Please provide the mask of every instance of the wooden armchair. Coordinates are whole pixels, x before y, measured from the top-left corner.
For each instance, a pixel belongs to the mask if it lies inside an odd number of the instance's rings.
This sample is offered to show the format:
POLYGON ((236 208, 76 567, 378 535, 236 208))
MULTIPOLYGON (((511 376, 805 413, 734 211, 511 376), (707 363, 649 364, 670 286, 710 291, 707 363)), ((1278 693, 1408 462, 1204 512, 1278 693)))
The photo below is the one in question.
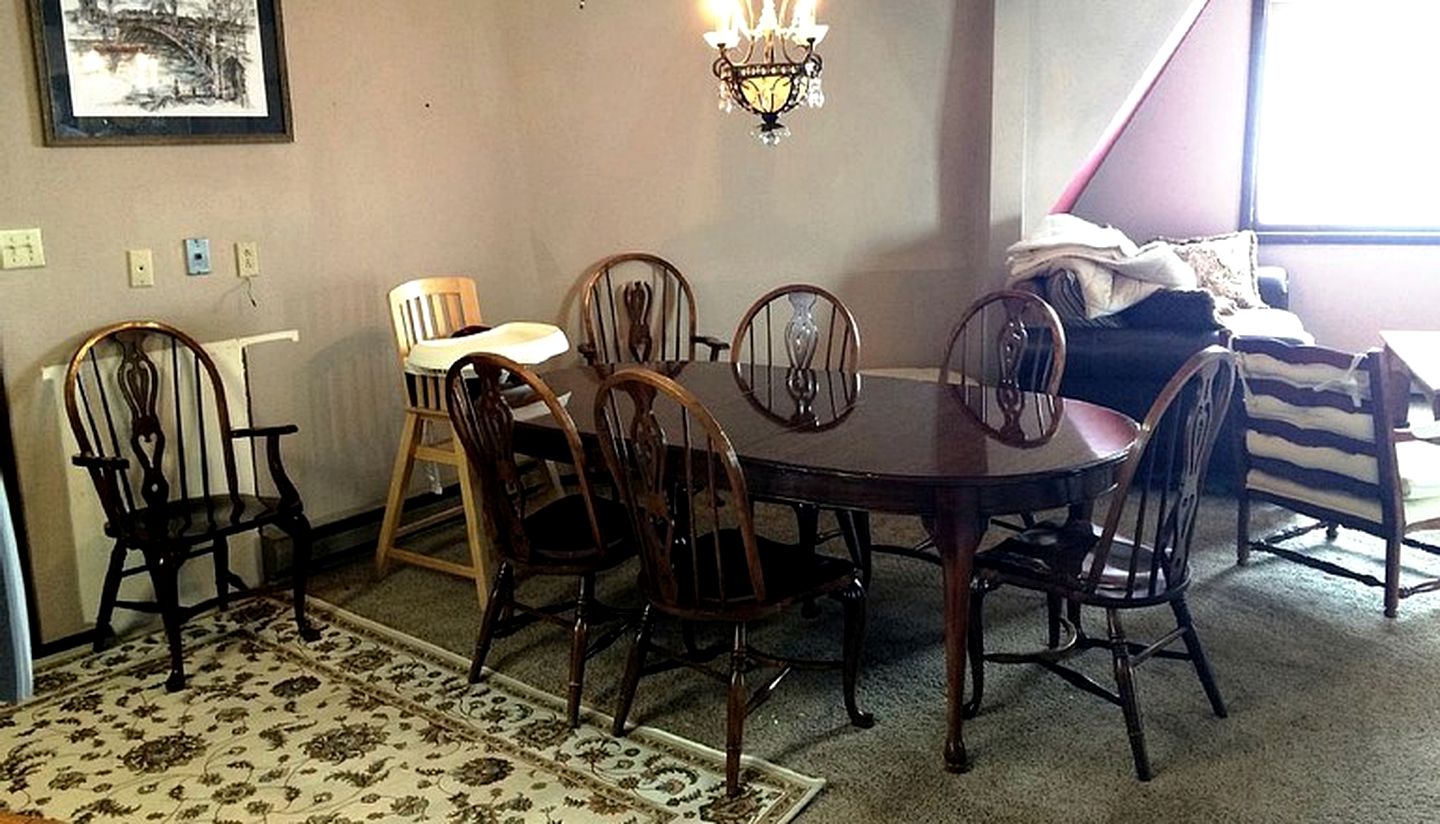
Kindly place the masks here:
POLYGON ((1395 618, 1400 599, 1416 593, 1440 589, 1440 579, 1414 580, 1401 584, 1403 546, 1440 554, 1440 548, 1405 537, 1409 532, 1440 527, 1440 445, 1422 440, 1401 440, 1393 422, 1404 420, 1408 383, 1400 383, 1380 349, 1358 354, 1268 339, 1244 338, 1234 341, 1244 386, 1243 401, 1238 403, 1240 484, 1237 547, 1238 562, 1246 563, 1252 550, 1264 551, 1332 574, 1383 589, 1384 615, 1395 618), (1323 526, 1332 540, 1344 525, 1385 539, 1384 579, 1321 559, 1294 546, 1293 540, 1323 526), (1318 521, 1257 540, 1250 539, 1250 509, 1253 501, 1270 502, 1318 521))
POLYGON ((310 529, 299 493, 286 474, 281 458, 280 437, 297 432, 295 425, 232 429, 223 383, 214 362, 197 341, 175 328, 155 321, 130 321, 100 329, 82 344, 70 361, 64 387, 65 410, 80 451, 72 461, 89 473, 106 517, 105 533, 115 540, 103 588, 96 628, 96 649, 102 647, 110 633, 110 620, 116 606, 161 614, 170 648, 171 668, 165 685, 171 692, 185 686, 180 627, 193 614, 213 606, 227 607, 230 590, 245 586, 229 569, 227 537, 270 524, 288 533, 294 548, 294 608, 301 635, 309 641, 319 636, 304 617, 305 582, 310 552, 310 529), (268 470, 278 496, 263 496, 240 491, 233 442, 239 439, 263 440, 268 470), (184 561, 204 555, 213 556, 216 599, 188 607, 180 606, 177 573, 184 561), (148 571, 155 593, 154 602, 117 600, 122 578, 148 571), (125 565, 132 550, 142 553, 143 563, 128 570, 125 565))
POLYGON ((698 344, 707 347, 710 361, 716 361, 729 345, 715 337, 698 334, 696 302, 690 284, 673 264, 653 254, 630 252, 611 256, 599 262, 587 272, 582 289, 582 318, 586 340, 577 348, 591 365, 694 360, 698 344))

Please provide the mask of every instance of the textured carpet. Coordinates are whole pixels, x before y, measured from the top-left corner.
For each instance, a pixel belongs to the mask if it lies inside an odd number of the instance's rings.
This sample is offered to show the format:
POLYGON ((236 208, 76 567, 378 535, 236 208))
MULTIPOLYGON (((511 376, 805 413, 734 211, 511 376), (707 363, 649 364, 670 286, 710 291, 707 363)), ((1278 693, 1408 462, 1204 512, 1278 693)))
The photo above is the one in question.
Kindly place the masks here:
POLYGON ((464 659, 330 606, 313 602, 311 616, 323 636, 310 644, 300 641, 287 604, 262 598, 189 621, 185 627, 188 687, 170 694, 162 688, 169 661, 163 633, 134 638, 113 649, 49 664, 38 674, 36 699, 0 713, 0 810, 48 816, 75 824, 100 821, 293 822, 297 824, 358 824, 363 821, 499 824, 660 824, 681 820, 763 824, 783 824, 818 791, 822 783, 753 759, 742 773, 747 791, 733 799, 724 796, 723 755, 659 731, 640 728, 621 741, 609 735, 605 717, 571 730, 560 701, 500 675, 470 686, 464 659))
MULTIPOLYGON (((1234 565, 1234 501, 1209 497, 1202 511, 1191 606, 1231 714, 1224 721, 1213 716, 1188 662, 1153 659, 1138 671, 1139 692, 1155 779, 1145 784, 1135 781, 1121 711, 1031 666, 989 666, 985 708, 964 730, 974 768, 966 775, 949 774, 943 768, 944 689, 939 567, 890 556, 877 556, 860 698, 878 719, 870 731, 848 726, 837 674, 794 674, 747 723, 745 752, 827 780, 826 790, 799 816, 799 822, 856 821, 1435 821, 1440 803, 1440 593, 1403 600, 1398 620, 1382 618, 1380 591, 1260 554, 1245 568, 1234 565)), ((364 562, 317 576, 315 594, 390 626, 468 656, 479 620, 469 582, 409 567, 376 582, 364 562)), ((642 680, 632 718, 717 747, 723 743, 724 687, 683 669, 642 680)), ((564 690, 566 638, 552 627, 534 627, 497 642, 489 662, 500 671, 554 694, 564 690)), ((1036 598, 1002 590, 986 600, 990 649, 1033 649, 1044 639, 1043 604, 1036 598)), ((752 640, 769 648, 835 651, 840 639, 839 604, 827 602, 816 619, 790 614, 752 631, 752 640)), ((587 675, 586 703, 607 713, 613 708, 626 642, 594 658, 587 675)), ((1346 531, 1328 548, 1321 532, 1300 541, 1354 563, 1380 556, 1376 539, 1346 531)), ((602 578, 601 597, 612 604, 634 604, 633 565, 602 578)), ((900 543, 919 537, 918 523, 879 516, 876 540, 900 543)), ((1137 639, 1168 629, 1169 611, 1131 617, 1126 628, 1137 639)), ((785 510, 765 509, 761 529, 782 538, 792 522, 785 510)), ((1104 683, 1109 679, 1109 657, 1094 651, 1081 665, 1104 683)), ((1260 509, 1254 517, 1257 531, 1290 522, 1279 510, 1260 509)), ((546 592, 540 581, 522 584, 522 594, 546 592)), ((455 543, 455 532, 432 535, 435 544, 455 543)))

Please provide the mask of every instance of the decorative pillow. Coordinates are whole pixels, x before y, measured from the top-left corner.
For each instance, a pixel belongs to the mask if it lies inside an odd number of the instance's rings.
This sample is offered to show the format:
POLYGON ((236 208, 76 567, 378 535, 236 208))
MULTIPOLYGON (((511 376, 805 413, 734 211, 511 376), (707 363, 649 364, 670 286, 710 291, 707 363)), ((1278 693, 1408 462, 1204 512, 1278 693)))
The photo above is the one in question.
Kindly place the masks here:
POLYGON ((1225 315, 1237 309, 1267 307, 1259 293, 1257 273, 1257 241, 1253 231, 1244 230, 1228 234, 1183 240, 1166 240, 1174 249, 1178 256, 1195 270, 1199 287, 1215 296, 1216 310, 1225 315))

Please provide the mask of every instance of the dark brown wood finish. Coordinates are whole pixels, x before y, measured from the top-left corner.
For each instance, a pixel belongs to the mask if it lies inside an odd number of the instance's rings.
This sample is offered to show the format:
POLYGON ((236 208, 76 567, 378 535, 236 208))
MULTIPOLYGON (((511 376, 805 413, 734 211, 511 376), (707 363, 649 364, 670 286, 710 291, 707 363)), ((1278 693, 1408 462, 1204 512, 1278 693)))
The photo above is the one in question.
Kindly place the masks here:
MULTIPOLYGON (((860 710, 855 696, 865 620, 865 593, 854 564, 763 539, 755 533, 748 486, 736 450, 717 420, 694 395, 664 375, 642 369, 625 369, 609 377, 599 388, 594 401, 595 424, 608 469, 629 511, 642 562, 641 585, 648 603, 627 664, 613 727, 613 734, 622 735, 647 653, 659 650, 649 636, 656 611, 687 622, 727 624, 733 639, 728 672, 721 677, 728 682, 726 785, 730 797, 740 793, 739 770, 745 717, 764 702, 792 668, 834 667, 841 670, 845 705, 854 726, 870 727, 874 718, 860 710), (747 642, 747 623, 828 594, 843 602, 845 614, 842 660, 833 662, 803 661, 761 653, 747 642), (744 676, 758 665, 774 667, 778 673, 753 693, 747 693, 744 676)), ((697 667, 696 655, 669 653, 671 661, 697 667)))
POLYGON ((1006 289, 983 296, 969 307, 949 337, 941 367, 940 382, 977 383, 1007 388, 1058 394, 1066 358, 1064 329, 1056 313, 1043 299, 1029 292, 1006 289), (1047 334, 1050 345, 1026 357, 1030 337, 1040 333, 1047 334))
POLYGON ((984 662, 1038 663, 1078 687, 1122 707, 1137 774, 1142 781, 1151 777, 1135 685, 1135 667, 1152 657, 1181 658, 1192 663, 1217 716, 1227 714, 1186 605, 1191 544, 1206 472, 1236 378, 1232 354, 1216 345, 1193 356, 1167 384, 1145 418, 1140 435, 1123 467, 1107 513, 1098 525, 1087 520, 1040 524, 979 555, 969 629, 974 687, 967 714, 977 712, 983 696, 984 662), (1047 594, 1052 622, 1050 649, 1030 654, 985 654, 983 632, 983 604, 986 593, 1004 584, 1047 594), (1130 643, 1121 624, 1122 611, 1167 604, 1174 613, 1177 627, 1149 645, 1130 643), (1095 646, 1111 651, 1117 689, 1113 692, 1061 661, 1095 646), (1108 637, 1101 639, 1086 637, 1079 619, 1082 604, 1106 610, 1108 637), (1071 632, 1063 644, 1059 639, 1059 605, 1069 604, 1071 632), (1184 641, 1184 653, 1165 649, 1177 641, 1184 641))
POLYGON ((527 619, 540 619, 571 629, 572 637, 567 703, 569 725, 578 726, 586 659, 618 637, 619 627, 592 642, 589 630, 598 617, 614 613, 595 602, 595 576, 633 555, 625 509, 616 502, 594 496, 581 439, 568 411, 545 382, 524 366, 496 354, 470 354, 453 363, 446 376, 445 385, 451 424, 481 482, 483 511, 500 560, 485 607, 469 674, 471 684, 478 681, 494 637, 515 630, 514 622, 500 619, 517 610, 527 619), (579 491, 537 506, 526 486, 513 447, 514 399, 544 405, 544 415, 563 433, 579 491), (536 607, 515 600, 516 575, 522 578, 534 575, 564 576, 576 578, 580 589, 573 603, 536 607))
POLYGON ((100 650, 110 635, 110 618, 116 606, 161 614, 170 646, 171 670, 165 686, 173 692, 185 684, 179 627, 192 613, 213 606, 226 607, 230 590, 245 586, 228 568, 227 536, 273 524, 286 532, 293 542, 295 615, 303 638, 319 638, 304 618, 304 588, 310 550, 310 529, 300 497, 281 461, 279 438, 297 431, 293 425, 232 429, 223 383, 215 364, 197 341, 173 327, 154 321, 129 321, 101 329, 84 342, 71 359, 65 382, 65 409, 80 452, 72 460, 89 473, 105 513, 105 534, 115 539, 96 624, 95 647, 100 650), (267 466, 278 498, 241 493, 238 485, 233 440, 264 439, 267 466), (188 608, 178 604, 177 570, 187 559, 207 554, 213 555, 217 599, 188 608), (119 601, 118 592, 122 578, 148 571, 154 585, 156 602, 119 601), (127 570, 124 566, 130 551, 141 551, 145 563, 127 570))
POLYGON ((639 252, 627 252, 610 256, 596 264, 587 272, 581 287, 582 303, 581 311, 586 340, 577 347, 591 365, 606 364, 694 360, 697 345, 706 345, 712 362, 729 346, 718 338, 698 334, 696 301, 690 284, 673 264, 654 254, 639 252))
MULTIPOLYGON (((726 432, 743 468, 749 494, 828 506, 934 517, 945 583, 947 704, 950 708, 944 758, 951 769, 966 769, 961 716, 972 559, 989 516, 1088 503, 1109 489, 1137 431, 1136 424, 1120 413, 1082 402, 1065 400, 1053 432, 1042 446, 1018 445, 995 438, 965 410, 966 397, 951 385, 863 376, 851 411, 838 425, 823 429, 792 426, 760 411, 734 379, 730 365, 690 363, 664 366, 665 372, 703 403, 726 432)), ((593 405, 596 389, 609 370, 578 367, 546 373, 546 381, 556 393, 571 393, 570 408, 593 405)), ((516 424, 516 450, 543 457, 564 458, 568 450, 559 431, 542 420, 516 424)), ((594 438, 594 430, 579 420, 582 436, 594 438)))
MULTIPOLYGON (((737 380, 762 412, 778 415, 791 426, 834 426, 853 408, 860 350, 859 328, 852 313, 836 296, 821 287, 805 284, 791 284, 778 287, 758 298, 739 322, 731 342, 730 357, 737 380), (774 379, 778 371, 769 367, 784 368, 783 400, 777 394, 774 379), (816 404, 827 405, 830 411, 822 419, 815 411, 816 404), (822 378, 828 397, 821 399, 822 378), (837 386, 837 379, 850 384, 837 386)), ((864 514, 838 509, 834 512, 852 558, 861 569, 863 584, 869 585, 868 523, 864 514)), ((818 507, 808 503, 792 502, 796 515, 801 548, 812 552, 820 541, 818 507)))

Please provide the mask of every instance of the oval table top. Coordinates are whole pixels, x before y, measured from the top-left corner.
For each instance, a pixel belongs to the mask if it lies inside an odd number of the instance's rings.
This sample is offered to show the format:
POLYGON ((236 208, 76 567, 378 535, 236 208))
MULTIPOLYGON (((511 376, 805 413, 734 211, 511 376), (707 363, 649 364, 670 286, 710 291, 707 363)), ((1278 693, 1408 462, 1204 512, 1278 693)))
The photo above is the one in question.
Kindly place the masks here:
MULTIPOLYGON (((1139 427, 1124 414, 1086 402, 1024 392, 820 370, 805 370, 706 362, 683 362, 652 365, 693 392, 714 414, 731 439, 756 493, 887 511, 927 512, 938 488, 969 487, 980 493, 982 510, 994 513, 1057 507, 1094 497, 1134 441, 1139 427), (1070 493, 1055 488, 1100 473, 1070 493)), ((593 394, 611 368, 580 366, 546 372, 543 377, 557 395, 569 394, 567 407, 582 433, 594 433, 593 394)))

